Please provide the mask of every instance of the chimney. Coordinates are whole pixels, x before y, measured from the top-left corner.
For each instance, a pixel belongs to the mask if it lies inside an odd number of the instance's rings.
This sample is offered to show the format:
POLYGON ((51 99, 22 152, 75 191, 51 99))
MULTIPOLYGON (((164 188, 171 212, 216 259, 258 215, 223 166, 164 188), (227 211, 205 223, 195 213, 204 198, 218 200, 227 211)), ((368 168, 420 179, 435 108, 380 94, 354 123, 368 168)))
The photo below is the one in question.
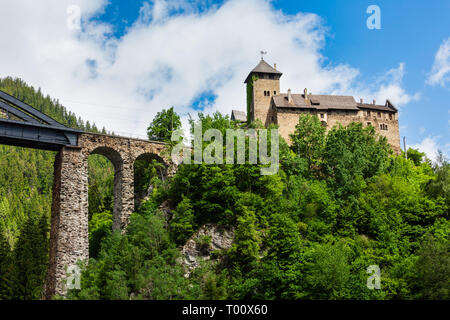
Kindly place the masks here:
POLYGON ((276 62, 274 65, 274 69, 276 70, 276 62))
POLYGON ((373 101, 373 105, 375 105, 376 104, 376 100, 374 99, 373 101))
POLYGON ((289 88, 287 93, 288 97, 288 103, 292 103, 293 101, 291 93, 291 89, 289 88))
POLYGON ((304 96, 305 102, 307 100, 308 96, 307 88, 304 88, 304 96))

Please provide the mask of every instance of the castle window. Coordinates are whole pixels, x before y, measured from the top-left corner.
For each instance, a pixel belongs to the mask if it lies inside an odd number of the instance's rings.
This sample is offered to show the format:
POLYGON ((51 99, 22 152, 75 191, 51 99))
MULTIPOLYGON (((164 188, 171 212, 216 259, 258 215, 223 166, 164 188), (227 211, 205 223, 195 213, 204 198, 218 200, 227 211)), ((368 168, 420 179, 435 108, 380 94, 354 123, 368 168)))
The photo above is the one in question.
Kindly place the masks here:
POLYGON ((371 122, 367 122, 368 127, 369 125, 373 125, 372 124, 371 122))
POLYGON ((392 120, 392 114, 389 114, 389 119, 392 120))
POLYGON ((276 91, 274 91, 274 95, 276 95, 276 91))
POLYGON ((324 114, 322 112, 320 115, 322 119, 324 118, 324 114))
POLYGON ((271 117, 273 123, 274 120, 274 116, 271 117))
POLYGON ((378 117, 381 117, 381 113, 379 111, 378 113, 378 117))
POLYGON ((370 111, 367 111, 367 116, 370 117, 371 113, 370 111))

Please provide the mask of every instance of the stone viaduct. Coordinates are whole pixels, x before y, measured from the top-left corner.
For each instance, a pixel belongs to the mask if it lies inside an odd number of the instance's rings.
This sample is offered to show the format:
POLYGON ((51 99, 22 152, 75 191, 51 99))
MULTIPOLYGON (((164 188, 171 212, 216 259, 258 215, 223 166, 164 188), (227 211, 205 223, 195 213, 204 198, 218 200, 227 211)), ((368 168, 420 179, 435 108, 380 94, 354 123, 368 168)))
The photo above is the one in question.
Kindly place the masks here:
POLYGON ((45 289, 45 298, 50 298, 56 294, 64 296, 67 290, 65 283, 68 267, 76 265, 79 260, 87 261, 89 257, 88 220, 88 156, 92 154, 100 154, 108 158, 112 163, 115 169, 114 186, 114 196, 113 229, 125 230, 129 217, 134 210, 134 161, 139 160, 147 160, 156 159, 166 165, 166 175, 171 173, 174 169, 170 165, 164 143, 101 134, 81 133, 78 137, 78 146, 72 147, 63 147, 56 155, 54 166, 54 180, 50 238, 50 252, 48 272, 45 289))
POLYGON ((53 194, 51 213, 50 246, 49 261, 44 297, 49 299, 56 295, 64 296, 67 292, 67 287, 65 283, 69 270, 76 266, 79 261, 87 261, 89 257, 88 218, 88 157, 92 154, 101 154, 111 161, 115 169, 114 189, 113 228, 124 231, 130 215, 134 210, 134 164, 136 160, 151 160, 155 159, 164 164, 165 169, 162 175, 169 176, 177 169, 170 160, 166 143, 102 134, 87 133, 80 130, 67 127, 22 101, 0 90, 0 144, 55 151, 53 194))

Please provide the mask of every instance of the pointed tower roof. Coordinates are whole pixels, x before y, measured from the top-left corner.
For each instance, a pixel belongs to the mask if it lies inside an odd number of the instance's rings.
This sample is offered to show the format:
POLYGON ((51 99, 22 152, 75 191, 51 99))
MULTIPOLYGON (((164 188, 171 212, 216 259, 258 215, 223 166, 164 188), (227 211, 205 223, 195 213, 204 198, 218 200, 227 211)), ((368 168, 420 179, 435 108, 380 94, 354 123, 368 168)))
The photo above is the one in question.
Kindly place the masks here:
POLYGON ((251 71, 244 82, 245 84, 249 80, 252 74, 257 73, 262 73, 275 74, 282 75, 282 73, 278 71, 267 63, 264 59, 261 59, 261 60, 257 66, 251 71))

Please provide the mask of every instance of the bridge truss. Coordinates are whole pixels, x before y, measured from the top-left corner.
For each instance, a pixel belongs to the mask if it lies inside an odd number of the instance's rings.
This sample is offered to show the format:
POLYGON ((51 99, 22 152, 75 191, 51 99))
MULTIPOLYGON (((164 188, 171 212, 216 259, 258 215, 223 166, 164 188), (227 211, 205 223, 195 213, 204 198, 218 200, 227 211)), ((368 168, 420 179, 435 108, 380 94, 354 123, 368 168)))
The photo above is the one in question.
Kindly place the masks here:
POLYGON ((78 145, 78 136, 83 131, 70 128, 65 126, 29 105, 0 90, 0 111, 6 115, 6 118, 0 118, 0 144, 4 144, 39 149, 58 151, 64 146, 75 147, 78 145))

